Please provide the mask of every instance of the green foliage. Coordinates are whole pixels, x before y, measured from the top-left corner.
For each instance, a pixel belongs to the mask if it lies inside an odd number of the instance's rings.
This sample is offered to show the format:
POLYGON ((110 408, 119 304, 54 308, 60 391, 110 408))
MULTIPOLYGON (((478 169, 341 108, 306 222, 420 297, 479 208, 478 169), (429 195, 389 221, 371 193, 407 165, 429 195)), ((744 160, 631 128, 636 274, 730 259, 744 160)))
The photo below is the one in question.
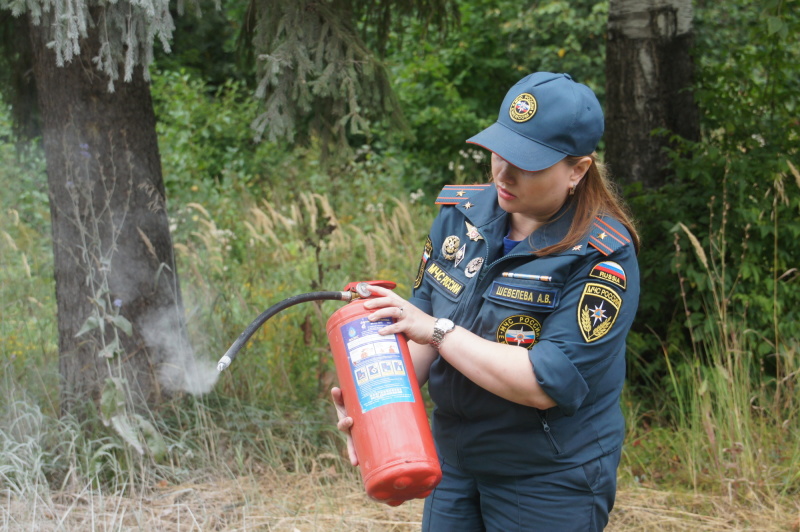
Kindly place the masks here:
POLYGON ((272 142, 284 138, 292 142, 296 134, 301 138, 322 137, 324 147, 338 139, 341 144, 347 135, 368 132, 368 112, 390 112, 391 94, 383 68, 358 35, 349 11, 337 4, 289 0, 277 1, 254 3, 257 22, 254 31, 254 44, 261 54, 257 65, 259 81, 256 96, 264 99, 264 110, 254 123, 254 128, 272 142))
POLYGON ((508 88, 526 74, 537 71, 568 72, 577 80, 592 87, 602 100, 604 84, 604 36, 608 2, 568 2, 558 1, 539 3, 523 8, 520 3, 511 1, 480 0, 459 2, 461 26, 438 39, 421 39, 427 28, 418 24, 409 27, 411 37, 402 38, 402 47, 390 50, 387 61, 391 66, 393 85, 416 138, 406 148, 434 172, 433 181, 419 179, 408 184, 413 188, 422 186, 431 191, 446 182, 453 182, 452 171, 459 166, 465 166, 456 176, 456 181, 483 181, 486 175, 485 160, 473 158, 471 153, 458 153, 467 149, 466 140, 496 120, 498 110, 508 88))
POLYGON ((195 78, 204 80, 209 86, 217 88, 233 80, 254 85, 254 69, 247 59, 252 59, 252 52, 247 49, 239 39, 242 31, 242 25, 246 23, 246 3, 233 0, 217 1, 212 6, 210 2, 202 2, 204 8, 200 11, 201 3, 196 1, 186 13, 181 12, 180 6, 174 5, 172 15, 175 22, 175 28, 170 51, 158 48, 154 50, 154 64, 159 71, 186 72, 195 78))
MULTIPOLYGON (((536 71, 565 72, 570 74, 574 79, 591 87, 602 103, 604 99, 605 90, 605 36, 608 13, 608 1, 581 0, 577 1, 552 0, 547 2, 537 2, 509 18, 503 26, 503 33, 509 40, 508 49, 515 61, 514 67, 521 74, 536 71)), ((512 2, 511 7, 520 5, 512 2)))
POLYGON ((641 260, 647 289, 642 298, 642 314, 660 318, 649 326, 678 349, 694 348, 711 337, 723 321, 729 331, 747 329, 761 341, 753 344, 766 367, 779 367, 783 350, 796 341, 796 331, 800 329, 800 286, 795 268, 800 251, 799 241, 800 181, 790 165, 799 161, 797 147, 798 65, 800 46, 792 36, 800 27, 800 15, 779 2, 771 2, 760 12, 752 10, 748 3, 707 4, 698 9, 696 54, 698 66, 695 100, 703 111, 703 139, 697 144, 683 142, 673 154, 674 181, 655 194, 638 195, 633 203, 646 238, 641 260), (669 330, 672 321, 687 326, 682 332, 669 330), (676 290, 676 272, 684 283, 681 290, 676 290), (672 228, 680 221, 687 231, 672 228), (698 261, 701 248, 707 257, 698 261))
POLYGON ((0 352, 4 355, 0 364, 0 374, 5 378, 14 374, 42 405, 47 405, 51 412, 57 405, 58 370, 52 364, 56 359, 56 329, 52 254, 50 240, 49 213, 44 158, 35 142, 14 141, 8 111, 4 105, 0 110, 0 181, 3 185, 0 189, 0 316, 0 352))
POLYGON ((264 99, 264 109, 254 123, 254 128, 270 140, 287 139, 291 143, 296 135, 301 141, 318 140, 324 157, 331 146, 346 150, 348 137, 368 135, 372 121, 391 117, 395 131, 405 130, 405 123, 399 110, 384 66, 378 59, 384 52, 390 29, 411 17, 440 29, 446 27, 454 17, 453 0, 431 0, 364 2, 337 0, 326 2, 287 0, 255 1, 251 2, 253 44, 258 57, 257 67, 258 85, 256 96, 264 99))
POLYGON ((275 183, 282 177, 273 169, 280 164, 275 154, 283 155, 270 143, 256 143, 249 125, 257 114, 257 104, 244 84, 230 79, 215 89, 209 89, 205 82, 184 72, 164 71, 154 76, 152 92, 158 122, 157 127, 165 185, 171 194, 181 194, 225 180, 227 175, 235 175, 237 180, 245 185, 275 183))

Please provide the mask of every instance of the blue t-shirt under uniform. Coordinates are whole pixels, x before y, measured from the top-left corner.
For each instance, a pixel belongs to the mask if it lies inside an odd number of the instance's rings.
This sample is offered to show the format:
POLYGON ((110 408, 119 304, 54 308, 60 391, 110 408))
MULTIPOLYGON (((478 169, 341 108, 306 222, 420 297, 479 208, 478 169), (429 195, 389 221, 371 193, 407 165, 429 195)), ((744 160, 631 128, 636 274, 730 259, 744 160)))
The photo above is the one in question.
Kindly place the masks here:
POLYGON ((503 239, 504 248, 503 249, 503 256, 507 255, 520 241, 511 239, 507 236, 506 235, 503 239))

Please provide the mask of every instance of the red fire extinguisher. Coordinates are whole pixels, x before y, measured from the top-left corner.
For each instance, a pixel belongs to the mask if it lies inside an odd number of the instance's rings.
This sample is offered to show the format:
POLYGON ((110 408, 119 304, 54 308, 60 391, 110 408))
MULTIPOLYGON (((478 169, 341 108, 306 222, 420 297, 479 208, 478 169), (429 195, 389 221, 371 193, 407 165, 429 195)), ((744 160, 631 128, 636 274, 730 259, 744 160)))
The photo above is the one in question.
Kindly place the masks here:
POLYGON ((410 499, 426 497, 441 480, 441 471, 423 401, 417 381, 405 336, 401 334, 382 336, 377 331, 393 322, 392 317, 372 322, 367 318, 373 311, 364 308, 363 300, 372 297, 366 285, 376 285, 391 289, 397 285, 389 281, 349 283, 343 292, 315 292, 289 298, 265 311, 245 330, 218 363, 217 370, 222 371, 230 364, 238 351, 264 322, 278 312, 300 302, 329 299, 351 302, 334 313, 327 322, 327 332, 347 413, 354 421, 351 432, 366 493, 376 500, 395 507, 410 499))

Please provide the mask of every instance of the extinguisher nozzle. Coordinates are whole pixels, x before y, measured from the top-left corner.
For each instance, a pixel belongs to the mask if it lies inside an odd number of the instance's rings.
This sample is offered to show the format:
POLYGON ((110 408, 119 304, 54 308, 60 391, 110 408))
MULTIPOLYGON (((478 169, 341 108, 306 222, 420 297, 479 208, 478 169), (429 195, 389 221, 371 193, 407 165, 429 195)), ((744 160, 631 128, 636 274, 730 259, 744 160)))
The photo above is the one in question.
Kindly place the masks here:
POLYGON ((229 356, 225 355, 218 361, 217 368, 217 372, 222 372, 224 370, 231 364, 232 360, 229 356))

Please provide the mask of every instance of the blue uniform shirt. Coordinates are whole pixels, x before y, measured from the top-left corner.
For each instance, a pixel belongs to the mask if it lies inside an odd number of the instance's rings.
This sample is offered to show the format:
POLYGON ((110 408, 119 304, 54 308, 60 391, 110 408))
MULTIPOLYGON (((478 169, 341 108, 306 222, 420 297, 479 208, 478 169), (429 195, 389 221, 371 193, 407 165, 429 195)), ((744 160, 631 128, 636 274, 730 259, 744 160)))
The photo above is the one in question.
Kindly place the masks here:
POLYGON ((538 258, 532 251, 560 242, 572 221, 571 207, 565 206, 553 219, 504 255, 503 246, 508 214, 499 207, 494 185, 446 186, 438 201, 447 203, 434 221, 424 250, 411 302, 432 316, 446 318, 486 339, 526 347, 535 375, 542 388, 558 405, 545 411, 510 402, 474 384, 439 356, 430 369, 429 392, 435 404, 433 430, 438 449, 445 461, 475 475, 518 475, 546 473, 577 466, 620 448, 625 430, 619 402, 625 374, 625 340, 637 309, 639 293, 639 272, 634 247, 624 226, 610 217, 597 217, 589 234, 569 251, 538 258))

